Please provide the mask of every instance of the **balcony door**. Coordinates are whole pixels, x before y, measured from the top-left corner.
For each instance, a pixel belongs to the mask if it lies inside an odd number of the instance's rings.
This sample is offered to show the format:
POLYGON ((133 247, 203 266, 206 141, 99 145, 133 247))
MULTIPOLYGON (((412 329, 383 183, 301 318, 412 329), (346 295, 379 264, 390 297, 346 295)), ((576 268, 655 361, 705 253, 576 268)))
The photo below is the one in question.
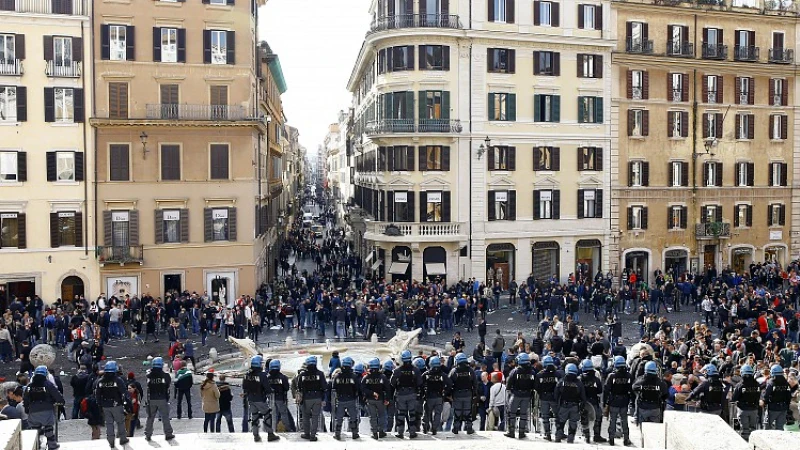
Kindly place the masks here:
POLYGON ((449 7, 448 0, 420 0, 420 15, 424 26, 445 26, 448 22, 449 7))
POLYGON ((160 99, 161 119, 177 119, 179 114, 178 112, 179 98, 179 86, 176 84, 162 84, 160 87, 160 99))
POLYGON ((124 260, 129 252, 130 232, 130 216, 128 211, 113 211, 111 217, 112 221, 111 226, 111 243, 113 250, 113 258, 116 260, 124 260))

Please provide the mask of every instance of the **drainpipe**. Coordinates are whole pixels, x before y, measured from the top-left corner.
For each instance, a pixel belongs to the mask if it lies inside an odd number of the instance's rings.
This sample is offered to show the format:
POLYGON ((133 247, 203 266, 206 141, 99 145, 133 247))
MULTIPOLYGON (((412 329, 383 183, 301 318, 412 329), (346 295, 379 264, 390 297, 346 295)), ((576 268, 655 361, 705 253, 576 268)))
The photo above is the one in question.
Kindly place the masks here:
MULTIPOLYGON (((473 140, 472 136, 473 130, 473 113, 472 96, 470 93, 469 98, 469 146, 468 150, 469 162, 469 214, 468 249, 467 253, 469 258, 470 274, 472 274, 471 266, 472 260, 473 221, 472 200, 472 167, 473 163, 472 152, 473 140)), ((469 66, 468 77, 469 86, 467 92, 471 92, 472 80, 472 67, 473 47, 471 39, 470 39, 468 68, 469 66)), ((472 2, 469 2, 469 27, 468 32, 472 27, 472 2)))
MULTIPOLYGON (((94 198, 93 212, 94 216, 93 224, 95 249, 99 240, 98 233, 98 169, 97 161, 98 153, 97 145, 98 137, 98 131, 96 127, 93 130, 94 145, 93 154, 93 170, 94 178, 93 180, 94 198)), ((94 45, 89 45, 90 51, 91 63, 93 79, 93 95, 97 88, 97 77, 95 76, 96 70, 96 64, 94 45)), ((96 117, 96 96, 92 95, 93 99, 92 104, 92 117, 96 117)), ((95 13, 94 8, 91 8, 91 19, 90 23, 93 31, 95 20, 95 13)), ((85 181, 85 194, 88 198, 88 185, 85 181)), ((88 236, 84 236, 87 241, 86 253, 88 257, 88 236)), ((87 214, 86 222, 88 226, 88 214, 87 214)), ((97 251, 95 250, 95 258, 97 258, 97 251)), ((85 83, 85 74, 82 81, 85 83)), ((88 203, 86 206, 88 212, 88 203)))
MULTIPOLYGON (((83 182, 84 188, 84 209, 87 213, 87 214, 84 214, 82 226, 83 230, 88 230, 88 213, 89 204, 88 189, 88 183, 86 180, 86 163, 89 149, 88 148, 88 138, 87 121, 84 112, 84 121, 82 125, 83 137, 84 170, 84 178, 83 182)), ((83 240, 82 244, 84 248, 84 253, 87 258, 88 256, 88 233, 84 232, 82 236, 83 240)), ((82 73, 81 82, 84 97, 86 94, 86 74, 82 73)), ((82 42, 85 42, 85 30, 83 24, 81 26, 81 38, 82 42)), ((92 102, 92 118, 94 115, 94 102, 92 102)), ((84 105, 85 103, 85 96, 84 98, 84 105)))

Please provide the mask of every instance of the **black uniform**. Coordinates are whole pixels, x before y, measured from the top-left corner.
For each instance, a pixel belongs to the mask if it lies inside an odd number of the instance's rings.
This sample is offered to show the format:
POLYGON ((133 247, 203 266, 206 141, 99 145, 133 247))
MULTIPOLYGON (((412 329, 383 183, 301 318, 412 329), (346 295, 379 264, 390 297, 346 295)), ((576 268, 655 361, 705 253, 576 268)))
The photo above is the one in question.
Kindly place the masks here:
POLYGON ((47 376, 39 374, 34 376, 30 384, 25 391, 23 404, 28 417, 28 424, 30 428, 39 430, 41 434, 45 434, 48 449, 53 450, 59 447, 57 439, 54 433, 54 428, 56 419, 54 411, 54 405, 63 405, 64 399, 62 395, 56 387, 47 380, 47 376))
POLYGON ((154 426, 154 421, 156 417, 160 417, 162 421, 164 433, 166 438, 170 438, 174 435, 170 420, 169 399, 169 391, 171 383, 171 377, 161 369, 154 368, 146 375, 147 383, 147 403, 146 407, 148 416, 145 427, 145 437, 149 439, 152 435, 154 426))
POLYGON ((637 411, 638 415, 637 419, 639 423, 648 422, 655 422, 660 423, 662 420, 662 414, 668 394, 668 386, 658 375, 646 374, 637 379, 632 388, 638 397, 637 411))
POLYGON ((604 406, 608 407, 609 411, 609 443, 613 445, 614 438, 616 434, 616 429, 617 419, 620 418, 625 443, 630 442, 629 436, 628 417, 628 405, 631 399, 632 393, 632 379, 627 367, 620 368, 613 372, 607 377, 604 389, 604 406))
POLYGON ((260 367, 257 368, 251 368, 249 372, 243 377, 242 386, 245 395, 249 405, 251 417, 251 429, 256 441, 260 440, 260 427, 262 420, 265 429, 272 440, 274 435, 271 407, 269 402, 269 398, 272 393, 272 388, 267 376, 260 367))
POLYGON ((452 381, 438 366, 427 371, 423 375, 423 388, 424 410, 423 430, 427 433, 429 429, 435 435, 441 427, 442 419, 443 397, 448 394, 452 388, 452 381))
POLYGON ((767 419, 765 425, 765 429, 770 429, 783 430, 792 395, 797 388, 791 388, 788 383, 785 377, 779 376, 771 379, 767 384, 762 395, 762 399, 766 406, 767 419))
POLYGON ((563 377, 563 373, 559 371, 553 366, 549 366, 537 374, 534 381, 534 387, 539 397, 539 414, 543 422, 545 438, 549 440, 551 433, 551 428, 550 419, 558 416, 558 404, 555 400, 555 389, 559 381, 563 377))
POLYGON ((386 404, 390 390, 390 384, 388 378, 379 370, 373 369, 362 379, 360 385, 362 394, 366 401, 369 414, 372 433, 374 438, 386 436, 384 427, 387 421, 386 404))
POLYGON ((602 381, 598 378, 596 370, 589 370, 581 374, 579 378, 584 385, 587 401, 582 410, 581 421, 584 437, 588 443, 590 439, 590 424, 593 424, 593 430, 595 438, 595 442, 603 442, 604 440, 601 436, 602 412, 600 406, 600 397, 603 391, 602 381))
POLYGON ((742 380, 733 390, 732 401, 736 403, 737 409, 737 415, 740 426, 740 434, 747 441, 751 432, 757 428, 759 417, 759 402, 761 395, 761 389, 760 385, 753 376, 744 376, 742 380))
POLYGON ((574 438, 577 430, 577 425, 580 418, 580 412, 586 402, 586 398, 585 389, 582 383, 575 374, 567 374, 557 385, 555 391, 555 398, 559 408, 557 424, 556 442, 559 442, 564 436, 563 431, 564 425, 568 423, 568 433, 567 438, 569 443, 574 442, 574 438))

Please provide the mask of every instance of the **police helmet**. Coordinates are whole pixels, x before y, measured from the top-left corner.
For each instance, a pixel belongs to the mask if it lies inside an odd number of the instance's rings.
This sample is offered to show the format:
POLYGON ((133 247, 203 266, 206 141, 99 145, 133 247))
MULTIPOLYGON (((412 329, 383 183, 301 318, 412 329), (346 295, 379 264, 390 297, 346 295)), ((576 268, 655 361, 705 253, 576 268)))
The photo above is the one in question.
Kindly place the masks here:
POLYGON ((389 360, 388 360, 384 362, 383 367, 384 371, 385 370, 391 371, 395 369, 393 361, 389 360))
POLYGON ((753 367, 749 365, 746 364, 741 367, 741 375, 744 376, 754 376, 755 373, 753 367))
POLYGON ((594 366, 591 360, 592 359, 586 359, 581 362, 581 367, 580 367, 583 372, 588 372, 594 370, 594 366))
POLYGON ((261 368, 263 364, 263 357, 260 355, 256 355, 251 358, 250 365, 251 368, 261 368))
POLYGON ((155 357, 152 361, 152 368, 157 369, 163 369, 164 362, 162 357, 155 357))
POLYGON ((771 366, 770 371, 770 375, 773 377, 784 376, 783 369, 780 365, 776 364, 771 366))
POLYGON ((548 355, 543 358, 542 363, 544 367, 551 367, 549 366, 555 367, 555 363, 554 359, 550 356, 548 355))
POLYGON ((413 365, 420 370, 424 370, 426 366, 425 364, 425 360, 419 357, 413 360, 413 365))
POLYGON ((614 359, 614 368, 623 368, 627 366, 625 358, 621 356, 616 356, 614 359))
POLYGON ((565 370, 567 374, 578 375, 579 373, 577 366, 575 364, 569 363, 571 364, 567 364, 565 370))
POLYGON ((516 359, 518 364, 522 365, 526 365, 530 364, 530 359, 527 353, 522 353, 518 355, 516 359))
POLYGON ((411 351, 407 350, 404 350, 401 354, 401 360, 404 362, 411 362, 412 360, 412 355, 411 351))
POLYGON ((369 369, 380 369, 381 367, 381 363, 379 359, 378 358, 374 358, 369 361, 369 369))
POLYGON ((354 364, 354 360, 350 357, 346 357, 342 359, 342 366, 344 367, 348 367, 352 368, 354 364))
POLYGON ((274 359, 270 361, 269 366, 269 370, 276 370, 280 371, 281 369, 281 364, 280 360, 276 359, 274 359))
POLYGON ((310 356, 306 359, 305 364, 308 366, 316 366, 317 364, 317 358, 314 356, 310 356))
POLYGON ((358 374, 362 374, 365 372, 365 368, 363 363, 358 363, 354 365, 353 370, 354 372, 358 374))
POLYGON ((441 367, 441 361, 439 357, 435 356, 429 359, 429 363, 431 368, 437 368, 441 367))
POLYGON ((46 366, 42 365, 41 365, 37 367, 36 368, 34 372, 35 375, 40 375, 47 376, 48 374, 48 370, 46 366))
POLYGON ((645 364, 645 366, 644 370, 646 374, 657 375, 658 375, 658 369, 657 365, 654 361, 650 361, 645 364))
POLYGON ((708 364, 705 368, 707 376, 718 376, 718 371, 716 366, 712 364, 708 364))
POLYGON ((456 364, 468 363, 468 359, 467 356, 463 353, 459 353, 455 356, 455 360, 456 364))
POLYGON ((111 361, 107 361, 104 367, 104 371, 107 373, 116 373, 118 369, 118 367, 116 361, 110 360, 111 361))

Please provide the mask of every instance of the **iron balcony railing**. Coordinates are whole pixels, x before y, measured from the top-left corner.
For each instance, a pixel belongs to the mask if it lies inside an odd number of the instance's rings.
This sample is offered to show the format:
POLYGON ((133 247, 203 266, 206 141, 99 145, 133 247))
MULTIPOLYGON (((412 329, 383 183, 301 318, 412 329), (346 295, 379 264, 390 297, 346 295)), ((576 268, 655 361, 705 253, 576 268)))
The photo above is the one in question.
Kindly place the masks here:
POLYGON ((12 60, 0 61, 0 76, 4 75, 7 76, 18 76, 24 73, 22 62, 18 59, 14 59, 12 60))
POLYGON ((738 61, 757 61, 759 58, 760 51, 759 47, 751 46, 735 46, 734 59, 738 61))
POLYGON ((58 64, 54 61, 47 61, 46 66, 46 75, 49 77, 54 77, 77 78, 81 76, 81 64, 78 62, 71 62, 67 64, 58 64))
POLYGON ((143 255, 143 246, 139 245, 140 246, 109 246, 99 247, 99 257, 100 263, 109 264, 119 264, 123 265, 129 263, 137 263, 141 264, 144 262, 143 255))
POLYGON ((647 40, 627 38, 626 43, 626 53, 632 53, 649 54, 653 53, 653 40, 647 40))
POLYGON ((393 15, 380 17, 373 21, 370 28, 370 33, 392 29, 409 28, 444 28, 457 29, 461 28, 458 15, 434 14, 404 14, 402 15, 393 15))
POLYGON ((414 119, 382 119, 368 122, 364 132, 368 135, 372 135, 398 133, 459 133, 463 131, 462 123, 457 119, 420 119, 418 124, 415 124, 414 119))
POLYGON ((85 16, 89 15, 88 0, 0 0, 0 11, 9 11, 21 13, 48 14, 68 15, 85 16))
POLYGON ((690 42, 682 41, 667 41, 667 56, 686 57, 694 57, 694 44, 690 42))
POLYGON ((244 106, 226 105, 209 105, 187 104, 146 104, 146 119, 178 120, 213 121, 226 121, 247 120, 252 119, 244 106))
POLYGON ((695 227, 695 234, 697 239, 705 239, 726 238, 731 236, 731 224, 727 222, 709 222, 705 223, 698 223, 695 227))
POLYGON ((728 47, 727 45, 715 43, 703 43, 702 52, 702 58, 706 59, 710 59, 721 60, 727 59, 728 47))
POLYGON ((794 58, 794 49, 776 48, 771 48, 769 51, 769 62, 775 63, 788 64, 792 63, 794 58))
POLYGON ((460 133, 462 130, 462 126, 460 120, 442 119, 420 119, 417 132, 424 133, 428 132, 437 133, 449 133, 453 132, 460 133))

